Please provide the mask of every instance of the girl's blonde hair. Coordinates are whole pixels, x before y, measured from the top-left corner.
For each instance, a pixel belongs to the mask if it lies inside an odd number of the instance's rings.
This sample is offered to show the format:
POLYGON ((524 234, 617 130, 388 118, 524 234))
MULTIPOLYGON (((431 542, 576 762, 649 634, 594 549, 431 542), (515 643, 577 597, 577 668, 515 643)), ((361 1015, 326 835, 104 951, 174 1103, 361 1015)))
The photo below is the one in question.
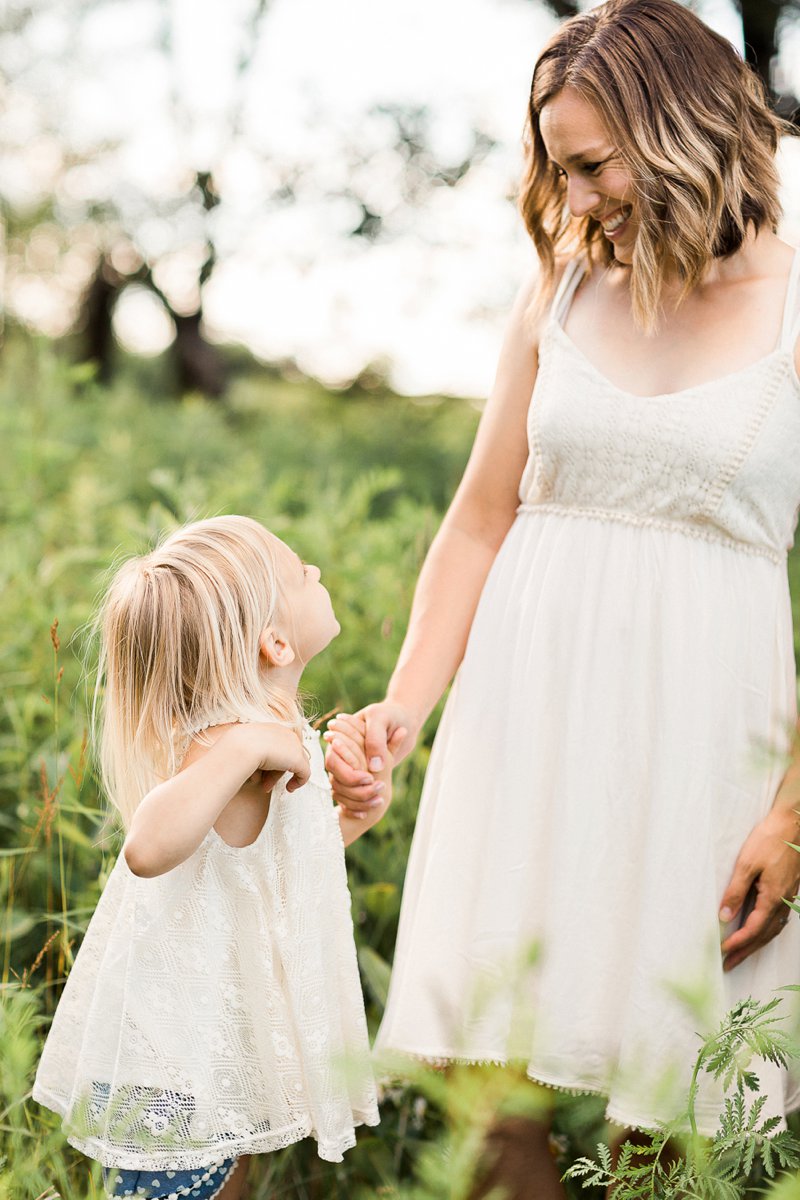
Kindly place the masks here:
POLYGON ((543 284, 528 314, 535 321, 542 314, 553 294, 556 253, 585 249, 590 261, 609 266, 616 262, 612 246, 591 214, 577 220, 568 213, 566 186, 548 157, 539 125, 542 108, 566 86, 575 90, 596 109, 620 158, 632 176, 638 227, 631 267, 632 312, 637 325, 648 334, 656 328, 663 283, 667 274, 675 274, 682 283, 679 304, 701 280, 711 259, 732 254, 740 247, 750 224, 775 230, 781 215, 775 155, 781 134, 795 131, 770 109, 763 82, 727 41, 676 0, 609 0, 600 6, 567 20, 555 33, 536 62, 523 138, 525 165, 518 196, 518 206, 542 263, 543 284))
POLYGON ((102 782, 126 829, 140 800, 154 785, 176 773, 192 733, 205 725, 235 720, 261 721, 270 716, 299 729, 301 714, 296 697, 276 689, 260 661, 260 633, 275 621, 281 602, 280 542, 254 519, 227 515, 197 522, 174 531, 149 554, 128 560, 115 574, 99 611, 100 658, 93 711, 102 782))

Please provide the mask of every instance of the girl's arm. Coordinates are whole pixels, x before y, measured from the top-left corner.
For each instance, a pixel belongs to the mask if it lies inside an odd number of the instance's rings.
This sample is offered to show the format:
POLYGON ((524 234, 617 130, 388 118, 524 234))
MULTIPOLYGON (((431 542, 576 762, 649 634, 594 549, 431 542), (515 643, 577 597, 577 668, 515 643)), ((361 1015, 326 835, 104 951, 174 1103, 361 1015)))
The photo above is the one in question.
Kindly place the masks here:
POLYGON ((375 778, 384 785, 378 801, 370 807, 368 811, 355 816, 341 805, 337 805, 341 832, 344 844, 348 846, 379 821, 385 814, 391 804, 392 796, 392 771, 393 761, 390 751, 387 755, 388 762, 381 772, 375 772, 375 778))
MULTIPOLYGON (((537 285, 535 275, 521 285, 510 315, 492 392, 485 408, 464 477, 427 555, 416 589, 408 629, 384 702, 362 709, 366 722, 366 751, 369 769, 374 776, 386 759, 387 739, 404 726, 407 732, 397 748, 397 760, 404 758, 413 747, 419 731, 460 664, 479 599, 491 566, 516 514, 519 484, 528 454, 526 420, 538 364, 538 338, 524 325, 523 316, 537 285)), ((373 781, 363 782, 365 773, 351 770, 332 759, 336 796, 352 811, 366 811, 375 797, 373 781)))
POLYGON ((207 749, 194 741, 181 770, 175 776, 154 788, 144 797, 135 813, 123 846, 126 861, 134 875, 152 877, 169 871, 187 859, 198 847, 226 806, 256 771, 272 772, 277 777, 287 771, 294 776, 286 786, 293 791, 309 778, 309 763, 298 734, 283 726, 271 723, 224 726, 208 731, 215 743, 207 749))

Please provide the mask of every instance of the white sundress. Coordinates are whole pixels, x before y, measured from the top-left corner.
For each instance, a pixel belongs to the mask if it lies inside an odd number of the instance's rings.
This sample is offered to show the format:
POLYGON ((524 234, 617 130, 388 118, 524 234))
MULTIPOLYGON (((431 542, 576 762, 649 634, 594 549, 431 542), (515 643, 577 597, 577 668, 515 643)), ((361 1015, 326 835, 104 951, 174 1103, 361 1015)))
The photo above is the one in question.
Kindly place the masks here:
POLYGON ((33 1099, 62 1115, 70 1143, 108 1168, 188 1170, 240 1155, 276 1150, 309 1135, 316 1139, 320 1158, 338 1162, 355 1141, 355 1125, 376 1125, 379 1119, 354 941, 342 840, 318 736, 307 726, 303 738, 311 756, 311 780, 290 794, 281 780, 272 792, 268 818, 253 844, 232 848, 212 828, 196 852, 172 871, 151 879, 136 877, 119 854, 70 972, 41 1057, 33 1089, 33 1099))
MULTIPOLYGON (((794 916, 778 937, 727 975, 722 970, 718 909, 746 835, 773 804, 798 712, 787 562, 800 506, 800 384, 792 358, 800 329, 800 249, 793 259, 780 335, 773 352, 740 370, 679 392, 643 397, 617 388, 588 361, 561 326, 586 265, 581 256, 568 264, 540 344, 538 376, 528 412, 529 457, 520 486, 518 514, 491 568, 433 747, 408 866, 390 993, 376 1047, 384 1058, 398 1052, 432 1060, 522 1060, 531 1078, 564 1089, 608 1096, 609 1120, 649 1129, 679 1116, 700 1039, 742 997, 771 998, 776 988, 800 982, 800 923, 794 916)), ((800 1080, 763 1062, 758 1069, 771 1113, 800 1106, 800 1080)), ((701 1132, 715 1132, 722 1092, 705 1077, 696 1108, 701 1132)))

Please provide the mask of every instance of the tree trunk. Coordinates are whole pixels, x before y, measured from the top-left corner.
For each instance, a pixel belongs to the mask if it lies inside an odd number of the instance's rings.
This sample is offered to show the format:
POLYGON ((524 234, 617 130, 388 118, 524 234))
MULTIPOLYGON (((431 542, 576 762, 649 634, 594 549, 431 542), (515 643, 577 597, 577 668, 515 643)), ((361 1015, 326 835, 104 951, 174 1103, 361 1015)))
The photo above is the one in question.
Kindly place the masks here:
POLYGON ((767 87, 771 91, 770 63, 777 51, 776 35, 778 20, 783 6, 775 0, 738 0, 742 18, 746 61, 752 64, 761 76, 767 87))

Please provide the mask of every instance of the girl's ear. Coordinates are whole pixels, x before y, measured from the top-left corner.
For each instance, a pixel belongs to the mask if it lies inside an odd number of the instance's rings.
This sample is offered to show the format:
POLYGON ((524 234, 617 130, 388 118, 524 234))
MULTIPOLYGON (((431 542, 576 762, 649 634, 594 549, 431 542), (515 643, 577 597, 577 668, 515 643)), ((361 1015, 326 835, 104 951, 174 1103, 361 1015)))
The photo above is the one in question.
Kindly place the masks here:
POLYGON ((270 626, 263 631, 259 640, 260 655, 269 667, 285 667, 291 664, 295 658, 295 654, 291 645, 274 627, 270 626))

